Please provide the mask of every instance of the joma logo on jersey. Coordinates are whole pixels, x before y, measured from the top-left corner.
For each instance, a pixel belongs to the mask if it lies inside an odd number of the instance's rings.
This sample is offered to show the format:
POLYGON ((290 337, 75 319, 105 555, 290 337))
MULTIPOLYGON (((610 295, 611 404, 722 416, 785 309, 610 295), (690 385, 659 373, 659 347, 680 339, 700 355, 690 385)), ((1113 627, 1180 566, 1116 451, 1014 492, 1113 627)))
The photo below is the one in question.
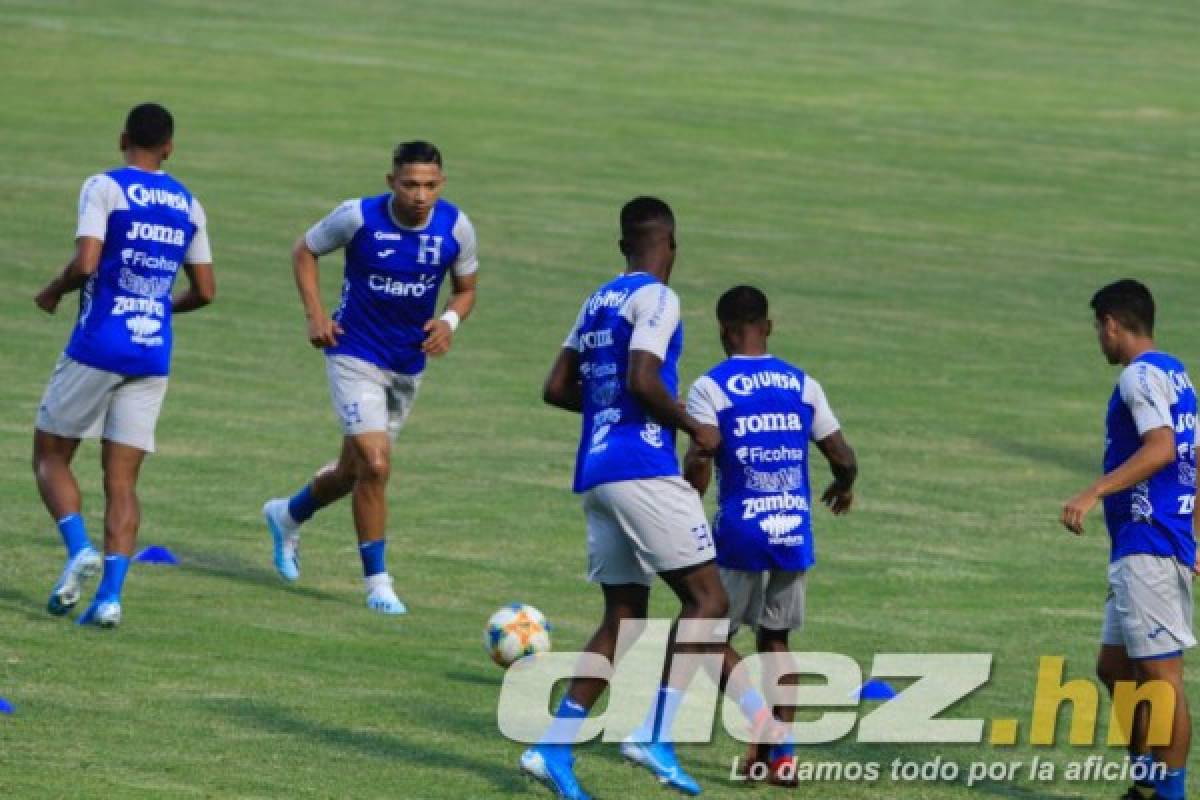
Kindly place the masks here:
POLYGON ((185 245, 185 234, 183 230, 168 226, 138 222, 133 222, 126 238, 131 241, 141 240, 152 241, 170 245, 181 246, 185 245))
POLYGON ((189 212, 189 202, 185 194, 168 191, 164 189, 148 188, 140 184, 131 184, 126 191, 127 196, 132 203, 141 207, 152 205, 165 205, 177 211, 189 212))
POLYGON ((112 311, 112 316, 122 316, 128 313, 136 313, 161 317, 165 317, 165 307, 163 303, 148 297, 138 297, 116 296, 112 311))
POLYGON ((762 388, 771 388, 793 390, 799 392, 803 391, 802 383, 794 374, 771 371, 761 371, 756 373, 732 375, 726 382, 726 388, 736 395, 745 397, 762 388))
POLYGON ((580 335, 579 340, 581 347, 584 350, 610 346, 613 344, 613 335, 611 329, 600 329, 602 330, 593 331, 580 335))
POLYGON ((428 292, 435 289, 436 277, 422 274, 421 279, 416 282, 405 282, 393 279, 385 275, 373 274, 369 277, 368 285, 371 290, 392 296, 421 298, 428 292))
POLYGON ((808 512, 809 504, 805 497, 785 493, 783 494, 752 498, 745 498, 741 500, 743 507, 743 520, 751 520, 763 513, 785 511, 795 511, 808 512))
POLYGON ((804 431, 804 424, 800 413, 791 413, 769 413, 757 414, 736 418, 733 433, 734 437, 742 437, 749 433, 785 431, 804 431))

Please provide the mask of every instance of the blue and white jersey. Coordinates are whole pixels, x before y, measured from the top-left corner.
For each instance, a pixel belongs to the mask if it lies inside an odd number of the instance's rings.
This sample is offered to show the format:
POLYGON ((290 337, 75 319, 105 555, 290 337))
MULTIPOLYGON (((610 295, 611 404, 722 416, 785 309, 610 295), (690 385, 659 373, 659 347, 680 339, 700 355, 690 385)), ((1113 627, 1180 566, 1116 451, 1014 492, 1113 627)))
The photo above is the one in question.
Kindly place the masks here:
POLYGON ((713 526, 719 566, 748 571, 775 569, 794 571, 808 569, 815 561, 811 521, 811 496, 807 456, 809 442, 826 438, 840 428, 819 384, 798 368, 773 356, 731 356, 696 381, 688 395, 688 413, 700 422, 719 427, 722 442, 715 459, 718 485, 718 506, 713 526))
POLYGON ((631 350, 644 350, 662 359, 660 375, 669 393, 676 395, 678 388, 677 364, 684 344, 678 296, 667 286, 646 272, 625 273, 600 287, 584 303, 564 346, 578 351, 583 395, 582 433, 576 461, 574 490, 581 493, 601 483, 681 475, 675 449, 675 430, 665 428, 648 415, 626 386, 631 350))
POLYGON ((68 357, 95 368, 127 376, 167 376, 172 349, 171 290, 182 264, 210 264, 212 260, 207 234, 204 210, 183 184, 164 172, 149 172, 133 167, 124 167, 90 177, 81 190, 76 236, 103 240, 98 268, 82 287, 78 319, 66 349, 68 357))
POLYGON ((439 199, 421 228, 404 227, 393 217, 391 193, 346 201, 306 232, 305 245, 318 257, 343 247, 345 251, 344 281, 340 302, 332 316, 344 330, 336 345, 325 350, 326 355, 349 355, 394 372, 412 375, 422 373, 427 359, 420 348, 426 336, 423 325, 434 318, 438 293, 448 269, 461 278, 477 271, 475 232, 467 216, 451 203, 439 199))
POLYGON ((1104 498, 1105 521, 1112 541, 1111 560, 1115 561, 1130 554, 1146 554, 1174 558, 1189 568, 1195 563, 1196 544, 1192 528, 1192 517, 1196 488, 1196 457, 1195 436, 1197 404, 1195 391, 1183 364, 1168 354, 1150 351, 1136 358, 1124 369, 1109 402, 1106 420, 1107 436, 1103 467, 1106 475, 1123 464, 1140 448, 1142 436, 1156 428, 1167 427, 1173 430, 1176 456, 1174 462, 1135 486, 1104 498))

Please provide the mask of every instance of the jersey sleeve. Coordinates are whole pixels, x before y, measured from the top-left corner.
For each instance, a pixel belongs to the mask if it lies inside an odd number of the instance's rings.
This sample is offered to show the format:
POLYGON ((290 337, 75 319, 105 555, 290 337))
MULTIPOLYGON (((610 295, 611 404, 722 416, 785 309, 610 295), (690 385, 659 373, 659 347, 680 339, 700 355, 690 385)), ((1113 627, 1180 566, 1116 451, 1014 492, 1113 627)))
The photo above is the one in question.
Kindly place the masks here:
POLYGON ((670 341, 680 321, 680 306, 678 297, 673 290, 662 284, 650 284, 634 292, 627 302, 624 314, 633 327, 629 349, 648 351, 661 359, 665 358, 670 341))
POLYGON ((1174 399, 1174 390, 1169 379, 1163 371, 1152 365, 1140 362, 1129 365, 1122 373, 1119 382, 1119 390, 1123 401, 1130 411, 1140 436, 1145 435, 1148 431, 1161 427, 1174 427, 1170 407, 1174 399))
POLYGON ((731 405, 728 398, 712 378, 706 375, 696 380, 689 391, 686 405, 688 414, 702 424, 718 426, 718 413, 731 405))
POLYGON ((212 255, 207 230, 206 214, 198 199, 193 198, 189 215, 191 222, 196 226, 196 230, 183 260, 187 264, 212 264, 212 255))
POLYGON ((311 227, 305 234, 305 244, 311 252, 318 256, 323 256, 348 244, 364 223, 359 199, 352 199, 344 202, 324 218, 311 227))
POLYGON ((579 335, 579 330, 584 320, 587 305, 587 301, 585 300, 567 337, 563 343, 563 347, 578 351, 580 350, 579 335))
POLYGON ((452 231, 453 236, 459 245, 459 252, 452 267, 452 275, 459 277, 464 277, 474 274, 478 270, 477 249, 477 243, 475 229, 466 214, 460 211, 452 231))
POLYGON ((80 192, 76 238, 85 237, 97 239, 103 241, 106 235, 109 215, 124 206, 124 196, 118 184, 108 175, 101 173, 90 177, 85 181, 80 192))
POLYGON ((829 404, 823 389, 819 383, 806 375, 802 398, 802 401, 813 408, 813 416, 811 433, 813 441, 820 441, 840 430, 840 424, 829 404))

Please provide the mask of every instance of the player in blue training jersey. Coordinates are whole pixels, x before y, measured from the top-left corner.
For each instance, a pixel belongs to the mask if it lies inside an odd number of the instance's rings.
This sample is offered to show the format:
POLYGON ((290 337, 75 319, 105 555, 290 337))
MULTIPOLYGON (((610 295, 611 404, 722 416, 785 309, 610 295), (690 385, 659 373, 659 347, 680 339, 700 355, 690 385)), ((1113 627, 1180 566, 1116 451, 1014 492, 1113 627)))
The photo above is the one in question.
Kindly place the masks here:
POLYGON ((63 616, 78 603, 84 581, 104 569, 95 599, 78 621, 113 628, 121 621, 120 596, 141 519, 136 484, 145 454, 154 451, 155 428, 167 387, 172 343, 172 314, 194 310, 212 302, 215 290, 205 216, 200 204, 181 183, 160 169, 173 150, 173 119, 165 108, 148 102, 129 111, 120 140, 125 166, 90 177, 83 185, 79 205, 75 255, 58 276, 38 294, 34 302, 46 313, 54 313, 65 294, 81 289, 77 324, 44 392, 35 423, 33 466, 40 494, 67 547, 67 562, 49 598, 48 611, 63 616), (81 512, 81 494, 70 465, 82 438, 101 437, 105 498, 104 561, 90 543, 81 512), (190 288, 173 298, 170 292, 180 268, 187 274, 190 288))
POLYGON ((320 509, 350 494, 369 608, 385 614, 404 614, 407 609, 396 595, 385 562, 386 496, 393 443, 411 410, 428 356, 441 356, 450 349, 454 332, 475 306, 477 261, 475 232, 465 213, 440 197, 444 183, 441 153, 429 142, 410 141, 395 148, 388 193, 346 201, 306 232, 292 249, 295 277, 307 319, 309 343, 324 351, 334 410, 341 422, 344 437, 340 455, 290 498, 274 498, 262 509, 274 543, 274 563, 281 577, 292 582, 299 578, 299 533, 301 525, 320 509), (326 315, 319 292, 317 259, 340 248, 345 254, 344 279, 340 303, 332 315, 326 315), (445 312, 435 317, 438 292, 448 273, 453 284, 445 312))
MULTIPOLYGON (((769 354, 766 343, 772 331, 766 296, 756 288, 738 285, 721 296, 716 307, 721 343, 728 358, 696 381, 688 394, 687 412, 699 422, 719 427, 722 442, 714 457, 692 446, 684 459, 684 476, 702 495, 710 484, 715 459, 718 479, 718 505, 713 527, 721 579, 730 600, 730 641, 742 622, 755 627, 758 651, 773 659, 769 664, 778 675, 790 674, 788 632, 801 628, 806 614, 805 578, 815 559, 807 447, 812 440, 831 466, 833 480, 820 498, 835 515, 850 510, 857 471, 856 456, 846 441, 820 385, 802 370, 769 354)), ((744 765, 749 779, 755 762, 767 763, 770 783, 795 785, 795 756, 792 744, 754 742, 744 765)), ((791 722, 792 710, 785 697, 768 698, 784 720, 791 722)), ((730 645, 725 652, 727 672, 735 668, 741 658, 730 645)))
POLYGON ((1117 681, 1164 681, 1174 689, 1175 707, 1169 745, 1147 747, 1148 716, 1144 704, 1135 715, 1130 747, 1132 757, 1146 769, 1157 761, 1163 777, 1141 781, 1129 790, 1126 798, 1184 799, 1191 726, 1183 679, 1183 651, 1197 644, 1192 631, 1192 574, 1197 555, 1193 529, 1196 486, 1196 393, 1182 362, 1156 349, 1153 338, 1155 310, 1150 290, 1135 280, 1122 280, 1099 289, 1091 301, 1100 348, 1110 363, 1124 367, 1107 407, 1104 475, 1064 505, 1060 522, 1075 534, 1082 534, 1085 516, 1101 499, 1111 543, 1107 600, 1096 672, 1112 693, 1117 681))
MULTIPOLYGON (((698 452, 711 452, 720 443, 716 428, 699 423, 677 404, 677 364, 684 344, 678 297, 667 286, 676 257, 675 221, 669 206, 654 197, 638 197, 621 209, 621 247, 627 270, 588 296, 547 378, 544 389, 545 402, 583 415, 573 488, 581 494, 587 524, 589 579, 600 585, 604 598, 604 617, 585 649, 613 662, 621 621, 646 619, 650 588, 657 573, 673 590, 682 604, 679 621, 717 621, 723 631, 727 601, 713 560, 715 552, 699 496, 681 477, 675 449, 675 430, 687 432, 698 452)), ((574 775, 571 743, 606 685, 602 679, 573 678, 543 739, 521 756, 520 767, 564 798, 587 798, 574 775)), ((667 666, 668 680, 641 728, 621 744, 622 755, 649 770, 663 783, 691 795, 701 788, 678 764, 671 741, 672 723, 690 676, 667 666)), ((671 643, 670 653, 719 653, 723 645, 671 643)))

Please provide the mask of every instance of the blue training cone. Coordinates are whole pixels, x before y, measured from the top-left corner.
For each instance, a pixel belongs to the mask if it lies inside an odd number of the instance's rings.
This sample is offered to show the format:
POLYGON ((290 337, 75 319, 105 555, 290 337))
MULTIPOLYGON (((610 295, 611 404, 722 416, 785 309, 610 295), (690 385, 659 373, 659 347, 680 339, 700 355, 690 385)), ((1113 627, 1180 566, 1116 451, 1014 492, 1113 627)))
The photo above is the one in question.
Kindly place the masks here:
POLYGON ((134 560, 139 562, 161 564, 176 565, 180 564, 178 560, 165 546, 152 545, 143 549, 135 556, 134 560))
POLYGON ((15 710, 12 704, 6 699, 0 696, 0 713, 11 715, 15 710))
POLYGON ((858 700, 885 701, 896 697, 897 693, 885 680, 871 678, 861 686, 856 693, 858 700))

